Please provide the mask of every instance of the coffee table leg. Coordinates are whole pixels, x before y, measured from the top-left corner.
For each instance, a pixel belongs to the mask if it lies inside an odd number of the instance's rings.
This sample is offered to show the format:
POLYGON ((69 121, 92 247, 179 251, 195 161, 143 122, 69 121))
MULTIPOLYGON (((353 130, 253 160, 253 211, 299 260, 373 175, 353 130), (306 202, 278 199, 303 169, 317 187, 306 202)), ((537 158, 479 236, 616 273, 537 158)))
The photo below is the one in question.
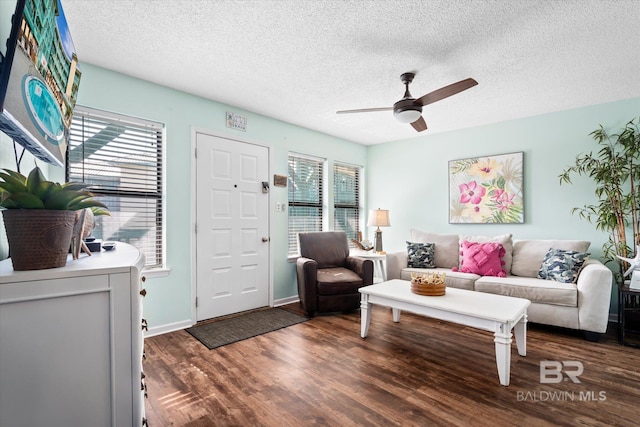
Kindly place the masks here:
POLYGON ((392 308, 392 317, 394 322, 397 323, 400 321, 400 316, 401 310, 397 308, 392 308))
POLYGON ((527 314, 525 313, 521 319, 514 326, 513 330, 515 337, 518 352, 520 356, 526 356, 526 334, 527 314))
POLYGON ((369 295, 362 292, 361 297, 361 337, 364 338, 367 336, 371 317, 371 305, 368 301, 369 295))
POLYGON ((496 356, 496 361, 500 383, 501 385, 508 386, 510 382, 510 370, 511 348, 512 337, 511 330, 508 324, 501 323, 496 325, 496 332, 494 333, 494 337, 496 356))

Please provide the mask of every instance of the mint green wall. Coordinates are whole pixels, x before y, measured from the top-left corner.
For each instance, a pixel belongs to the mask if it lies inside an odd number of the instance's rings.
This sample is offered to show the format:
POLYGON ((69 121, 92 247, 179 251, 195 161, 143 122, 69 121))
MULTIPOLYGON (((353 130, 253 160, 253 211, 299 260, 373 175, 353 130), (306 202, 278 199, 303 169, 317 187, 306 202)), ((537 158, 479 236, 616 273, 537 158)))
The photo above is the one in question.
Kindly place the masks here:
MULTIPOLYGON (((286 123, 127 76, 87 64, 81 64, 83 75, 78 100, 79 104, 166 123, 166 168, 167 174, 166 197, 167 243, 167 264, 171 271, 170 276, 149 279, 146 286, 148 290, 144 303, 144 312, 151 329, 165 325, 179 324, 191 319, 192 243, 192 226, 191 171, 194 166, 191 136, 192 127, 209 130, 222 134, 268 145, 271 152, 271 174, 287 175, 287 156, 290 151, 327 158, 330 169, 334 161, 363 165, 366 159, 366 147, 286 123), (241 114, 248 118, 247 132, 240 132, 225 127, 225 111, 241 114)), ((271 186, 272 252, 275 301, 297 295, 294 264, 287 261, 287 212, 275 212, 275 202, 287 203, 287 188, 271 186)))
MULTIPOLYGON (((329 170, 335 160, 365 166, 367 207, 389 209, 392 226, 382 231, 386 251, 404 250, 410 227, 445 233, 486 234, 512 233, 515 238, 544 238, 589 239, 594 256, 601 256, 600 248, 606 237, 591 225, 570 214, 571 208, 594 202, 593 185, 589 179, 576 179, 573 185, 559 185, 558 175, 571 164, 578 153, 594 149, 596 145, 588 134, 601 123, 608 129, 618 129, 640 113, 640 98, 439 134, 426 134, 419 138, 367 147, 120 74, 87 64, 82 64, 83 74, 78 104, 160 121, 166 124, 167 184, 166 188, 167 244, 167 264, 171 271, 170 276, 148 279, 144 311, 152 329, 187 322, 191 319, 192 206, 191 171, 193 164, 191 129, 195 127, 268 145, 272 155, 271 173, 286 175, 288 151, 328 158, 329 170), (524 151, 525 224, 512 225, 468 225, 448 224, 448 160, 513 152, 524 151), (225 111, 232 111, 248 117, 248 132, 235 131, 225 127, 225 111)), ((271 200, 273 277, 275 301, 297 296, 294 264, 287 261, 287 212, 275 212, 275 204, 287 202, 286 188, 272 187, 271 200)), ((0 167, 15 168, 11 140, 0 134, 0 167)), ((64 178, 62 168, 41 165, 50 179, 60 181, 64 178)), ((0 230, 0 259, 6 244, 5 230, 0 230)), ((22 164, 23 171, 32 169, 33 161, 28 154, 22 164)), ((371 239, 373 230, 369 228, 367 235, 371 239)))
MULTIPOLYGON (((410 228, 440 233, 478 234, 489 235, 512 233, 515 239, 537 238, 562 239, 584 239, 592 242, 590 250, 597 258, 602 256, 601 248, 607 236, 596 230, 593 225, 571 214, 571 208, 595 203, 594 186, 591 180, 584 178, 575 178, 572 185, 559 185, 558 176, 574 162, 576 155, 597 149, 597 145, 588 134, 601 124, 611 131, 619 130, 626 122, 640 115, 640 98, 627 100, 444 133, 430 134, 414 139, 371 146, 368 150, 366 182, 368 206, 390 210, 391 227, 383 229, 384 248, 388 251, 405 250, 410 228), (448 224, 448 160, 524 151, 525 223, 509 225, 471 224, 448 224)), ((428 107, 424 115, 428 124, 428 107)))

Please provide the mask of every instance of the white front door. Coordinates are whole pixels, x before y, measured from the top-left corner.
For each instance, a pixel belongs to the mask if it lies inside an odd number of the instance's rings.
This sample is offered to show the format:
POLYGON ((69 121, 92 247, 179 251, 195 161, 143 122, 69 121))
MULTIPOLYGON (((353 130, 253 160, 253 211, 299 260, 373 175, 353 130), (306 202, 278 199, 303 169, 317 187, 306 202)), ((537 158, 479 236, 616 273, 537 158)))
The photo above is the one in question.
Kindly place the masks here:
POLYGON ((269 305, 269 192, 263 190, 263 182, 268 183, 268 173, 269 149, 266 147, 196 132, 196 267, 197 321, 269 305))

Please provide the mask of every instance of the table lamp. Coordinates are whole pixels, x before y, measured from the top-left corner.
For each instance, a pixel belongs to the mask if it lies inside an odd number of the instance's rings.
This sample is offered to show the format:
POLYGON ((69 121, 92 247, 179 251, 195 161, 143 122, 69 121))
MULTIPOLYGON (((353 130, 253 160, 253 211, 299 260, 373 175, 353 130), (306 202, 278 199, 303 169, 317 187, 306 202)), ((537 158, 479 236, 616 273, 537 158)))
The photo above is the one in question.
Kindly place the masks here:
POLYGON ((377 210, 370 210, 367 225, 377 227, 375 234, 375 251, 379 253, 383 252, 382 239, 382 232, 379 227, 390 227, 389 214, 389 210, 375 209, 377 210))

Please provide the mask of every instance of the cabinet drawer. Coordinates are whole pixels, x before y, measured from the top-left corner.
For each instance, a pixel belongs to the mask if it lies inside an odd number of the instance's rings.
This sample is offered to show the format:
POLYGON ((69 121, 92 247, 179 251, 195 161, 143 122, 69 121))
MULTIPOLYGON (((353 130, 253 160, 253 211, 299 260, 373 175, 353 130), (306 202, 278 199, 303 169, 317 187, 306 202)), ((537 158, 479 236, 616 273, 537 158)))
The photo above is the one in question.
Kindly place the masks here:
POLYGON ((45 280, 26 282, 7 283, 0 285, 0 304, 11 302, 28 300, 52 298, 56 297, 97 292, 103 291, 109 288, 109 275, 97 275, 95 276, 45 280))

